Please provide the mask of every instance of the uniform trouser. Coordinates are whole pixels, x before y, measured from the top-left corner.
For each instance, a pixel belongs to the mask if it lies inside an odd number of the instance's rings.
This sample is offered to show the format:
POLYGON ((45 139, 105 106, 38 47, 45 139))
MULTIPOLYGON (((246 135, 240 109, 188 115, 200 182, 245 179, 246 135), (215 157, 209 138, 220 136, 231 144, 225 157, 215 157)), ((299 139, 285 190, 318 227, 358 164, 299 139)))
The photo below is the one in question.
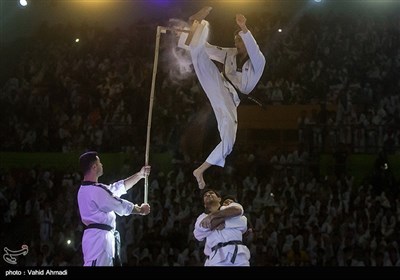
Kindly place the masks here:
POLYGON ((198 79, 210 102, 216 117, 218 128, 220 135, 221 141, 214 149, 205 161, 213 165, 217 165, 223 167, 225 164, 225 159, 231 152, 236 139, 237 125, 237 110, 232 94, 226 86, 223 78, 220 72, 214 63, 209 58, 205 50, 205 44, 208 34, 208 25, 203 28, 203 33, 200 38, 198 44, 190 47, 190 51, 194 68, 198 79))
POLYGON ((114 266, 113 257, 104 250, 97 258, 98 259, 94 260, 88 261, 84 263, 84 266, 114 266))
POLYGON ((115 244, 115 256, 110 255, 106 250, 102 251, 102 253, 95 259, 97 260, 91 260, 84 263, 84 266, 120 266, 122 265, 120 257, 120 236, 119 232, 115 230, 114 232, 115 244))

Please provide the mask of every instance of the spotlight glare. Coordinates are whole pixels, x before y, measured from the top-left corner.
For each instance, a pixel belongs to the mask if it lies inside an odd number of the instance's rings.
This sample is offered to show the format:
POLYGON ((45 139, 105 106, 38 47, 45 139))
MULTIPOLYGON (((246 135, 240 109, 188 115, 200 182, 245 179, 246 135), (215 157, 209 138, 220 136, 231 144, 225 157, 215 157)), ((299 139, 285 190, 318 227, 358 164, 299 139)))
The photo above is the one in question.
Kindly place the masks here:
POLYGON ((28 3, 27 0, 19 0, 19 4, 23 7, 27 6, 28 3))

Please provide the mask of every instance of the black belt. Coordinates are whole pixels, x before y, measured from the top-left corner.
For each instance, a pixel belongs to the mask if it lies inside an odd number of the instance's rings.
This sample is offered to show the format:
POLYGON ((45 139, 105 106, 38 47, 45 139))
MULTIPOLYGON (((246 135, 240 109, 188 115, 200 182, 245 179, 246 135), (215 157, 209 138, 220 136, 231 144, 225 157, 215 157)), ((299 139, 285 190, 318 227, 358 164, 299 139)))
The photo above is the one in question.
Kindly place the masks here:
POLYGON ((113 229, 114 228, 106 224, 94 223, 93 224, 85 225, 85 230, 90 228, 94 228, 103 230, 112 231, 113 229))
POLYGON ((212 256, 214 257, 218 249, 219 249, 226 246, 231 245, 235 245, 235 247, 233 255, 231 259, 231 262, 234 263, 237 255, 238 250, 238 246, 236 245, 243 245, 243 242, 239 240, 233 240, 231 241, 225 242, 221 242, 211 248, 212 253, 213 252, 215 251, 214 255, 212 256))
POLYGON ((246 99, 251 101, 259 106, 264 109, 266 108, 266 105, 259 99, 253 96, 251 96, 247 94, 242 93, 241 91, 236 88, 236 87, 230 80, 226 75, 224 72, 221 72, 224 77, 228 83, 232 85, 238 95, 238 96, 241 101, 246 100, 246 99))

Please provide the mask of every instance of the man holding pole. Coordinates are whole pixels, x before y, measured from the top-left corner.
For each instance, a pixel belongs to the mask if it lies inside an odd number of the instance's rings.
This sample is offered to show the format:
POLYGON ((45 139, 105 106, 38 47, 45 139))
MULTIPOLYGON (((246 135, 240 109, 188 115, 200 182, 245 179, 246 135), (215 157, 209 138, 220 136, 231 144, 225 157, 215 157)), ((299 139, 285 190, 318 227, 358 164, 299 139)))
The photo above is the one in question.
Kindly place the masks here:
POLYGON ((116 228, 116 215, 125 216, 132 214, 146 215, 150 213, 150 204, 144 203, 139 206, 119 197, 124 194, 140 180, 148 176, 151 170, 151 166, 143 166, 140 171, 127 178, 108 185, 98 183, 98 178, 103 175, 103 166, 98 156, 97 152, 91 151, 81 155, 79 159, 80 167, 84 177, 78 192, 78 203, 81 219, 85 227, 82 242, 82 247, 84 259, 84 266, 107 266, 120 265, 119 254, 119 234, 116 228))

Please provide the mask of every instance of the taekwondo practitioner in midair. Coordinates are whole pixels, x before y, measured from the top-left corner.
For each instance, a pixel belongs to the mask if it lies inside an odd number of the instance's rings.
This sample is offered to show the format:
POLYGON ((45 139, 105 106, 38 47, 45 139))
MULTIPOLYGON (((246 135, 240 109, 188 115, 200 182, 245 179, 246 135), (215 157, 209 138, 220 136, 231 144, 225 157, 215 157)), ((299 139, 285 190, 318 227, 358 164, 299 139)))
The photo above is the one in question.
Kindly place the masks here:
POLYGON ((211 11, 212 7, 205 7, 189 18, 189 22, 193 22, 190 32, 182 32, 179 38, 178 47, 189 50, 196 75, 210 102, 216 118, 221 141, 214 149, 207 158, 193 173, 197 181, 199 189, 203 189, 206 185, 202 174, 210 167, 214 165, 224 167, 226 158, 231 152, 235 143, 237 128, 237 107, 240 103, 240 96, 247 95, 255 88, 263 73, 266 60, 251 32, 246 25, 247 18, 241 14, 236 14, 236 23, 239 27, 234 36, 235 48, 224 48, 211 45, 207 41, 209 30, 209 23, 204 19, 211 11), (219 70, 212 60, 218 61, 223 64, 223 72, 219 70))

